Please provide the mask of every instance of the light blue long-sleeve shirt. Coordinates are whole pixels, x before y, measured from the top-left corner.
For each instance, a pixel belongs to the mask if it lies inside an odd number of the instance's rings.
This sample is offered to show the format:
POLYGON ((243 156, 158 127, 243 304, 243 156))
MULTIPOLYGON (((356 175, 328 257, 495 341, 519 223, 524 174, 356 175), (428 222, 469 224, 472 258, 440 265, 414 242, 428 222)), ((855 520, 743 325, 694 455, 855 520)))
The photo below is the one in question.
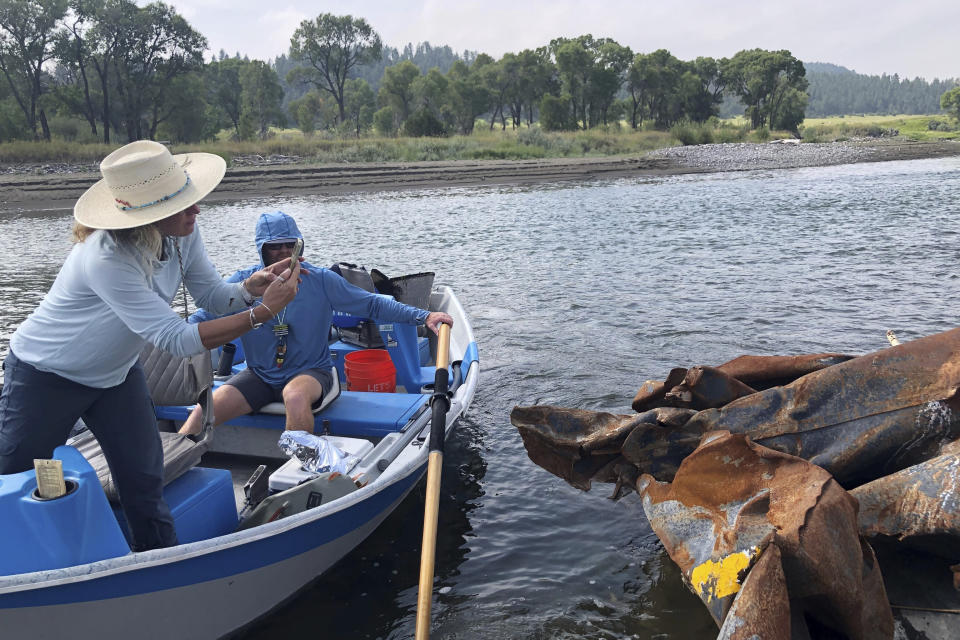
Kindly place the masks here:
MULTIPOLYGON (((309 369, 328 369, 333 365, 328 343, 332 315, 335 310, 379 321, 415 324, 424 324, 428 311, 405 305, 389 297, 368 292, 350 284, 341 276, 329 270, 303 262, 300 266, 307 272, 302 274, 299 293, 277 316, 241 336, 241 340, 248 367, 262 380, 274 387, 281 387, 300 372, 309 369), (285 360, 282 367, 276 366, 276 356, 279 339, 273 329, 280 322, 288 325, 285 360)), ((263 267, 262 252, 264 243, 303 238, 293 218, 281 212, 262 213, 257 223, 255 241, 261 262, 240 270, 227 278, 227 282, 241 282, 263 267)), ((212 318, 216 315, 202 309, 193 316, 200 321, 212 318)))
MULTIPOLYGON (((169 306, 181 283, 181 273, 174 240, 164 237, 164 260, 153 260, 151 279, 131 249, 117 244, 109 232, 97 231, 72 249, 51 288, 41 303, 19 327, 11 338, 10 347, 19 359, 43 371, 51 372, 78 383, 97 388, 114 387, 123 381, 147 341, 175 355, 192 355, 206 350, 200 339, 198 325, 187 323, 169 306)), ((198 305, 224 314, 245 309, 241 284, 225 283, 209 260, 198 230, 179 239, 185 285, 198 305)))

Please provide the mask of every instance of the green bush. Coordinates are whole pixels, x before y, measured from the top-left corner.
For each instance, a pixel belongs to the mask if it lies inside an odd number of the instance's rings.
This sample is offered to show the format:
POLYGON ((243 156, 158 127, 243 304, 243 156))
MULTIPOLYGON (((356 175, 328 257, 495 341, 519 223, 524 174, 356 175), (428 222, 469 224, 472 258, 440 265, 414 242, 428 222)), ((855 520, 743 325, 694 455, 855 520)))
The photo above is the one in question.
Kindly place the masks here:
POLYGON ((49 119, 48 123, 51 133, 51 137, 61 139, 68 142, 91 143, 98 142, 98 137, 93 133, 89 124, 86 120, 79 118, 64 116, 55 116, 49 119))
POLYGON ((670 134, 684 146, 703 144, 709 144, 714 142, 714 128, 708 124, 700 123, 692 123, 684 121, 676 124, 670 130, 670 134))
POLYGON ((569 97, 565 96, 557 97, 550 94, 546 94, 539 103, 540 121, 540 126, 547 131, 567 131, 576 129, 576 124, 572 119, 569 112, 570 110, 569 106, 570 102, 569 97))
POLYGON ((415 112, 403 123, 402 130, 404 135, 412 137, 439 137, 444 136, 446 132, 442 122, 431 112, 425 108, 421 108, 415 112))
POLYGON ((379 133, 384 136, 392 137, 396 135, 397 129, 396 114, 392 106, 387 106, 380 109, 373 114, 373 125, 375 130, 379 133))
POLYGON ((756 142, 767 142, 770 138, 770 129, 766 126, 762 126, 754 131, 752 136, 756 142))

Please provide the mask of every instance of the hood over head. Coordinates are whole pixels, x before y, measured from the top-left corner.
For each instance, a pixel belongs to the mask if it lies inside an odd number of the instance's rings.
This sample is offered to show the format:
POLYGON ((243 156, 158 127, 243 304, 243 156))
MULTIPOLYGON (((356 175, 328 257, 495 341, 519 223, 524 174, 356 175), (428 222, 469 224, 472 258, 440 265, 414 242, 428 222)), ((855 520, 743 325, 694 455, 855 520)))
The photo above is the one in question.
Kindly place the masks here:
POLYGON ((255 239, 257 251, 261 264, 265 264, 263 257, 263 245, 272 243, 293 241, 303 238, 294 219, 281 211, 262 213, 256 225, 255 239))

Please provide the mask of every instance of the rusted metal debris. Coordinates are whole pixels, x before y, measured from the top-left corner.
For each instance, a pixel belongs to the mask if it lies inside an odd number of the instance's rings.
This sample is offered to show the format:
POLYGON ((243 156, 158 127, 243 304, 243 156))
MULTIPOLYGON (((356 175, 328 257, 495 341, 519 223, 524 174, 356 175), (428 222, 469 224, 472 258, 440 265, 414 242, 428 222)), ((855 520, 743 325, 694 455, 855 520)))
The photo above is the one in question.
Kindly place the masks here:
POLYGON ((960 328, 855 358, 826 353, 798 358, 773 357, 768 368, 762 357, 752 357, 750 367, 742 357, 716 368, 674 369, 660 389, 645 382, 633 403, 636 408, 658 403, 662 409, 688 397, 694 410, 731 396, 737 398, 723 405, 698 411, 681 427, 643 418, 650 409, 638 415, 618 415, 544 406, 515 408, 510 418, 520 431, 532 460, 579 487, 590 487, 584 469, 605 467, 609 459, 598 465, 589 465, 589 448, 571 445, 593 440, 597 433, 614 431, 629 447, 622 452, 643 472, 668 481, 680 460, 692 451, 704 433, 718 429, 747 434, 759 444, 809 460, 827 470, 848 489, 919 463, 937 455, 942 444, 960 437, 957 391, 960 386, 960 328), (749 378, 752 371, 778 376, 802 366, 812 367, 839 360, 838 364, 819 369, 788 384, 741 396, 743 389, 716 375, 726 367, 749 378), (642 425, 646 434, 629 438, 631 432, 642 425), (562 455, 562 463, 550 463, 552 455, 562 455))
MULTIPOLYGON (((851 637, 891 637, 890 613, 872 550, 857 535, 880 536, 930 549, 956 562, 960 552, 960 328, 859 357, 830 353, 801 356, 742 356, 717 367, 674 368, 663 382, 645 381, 631 404, 638 414, 618 415, 547 406, 515 407, 510 418, 518 428, 531 459, 577 487, 588 490, 592 481, 615 482, 614 497, 633 487, 643 496, 645 512, 667 549, 721 627, 720 638, 788 638, 808 619, 851 637), (719 594, 723 578, 737 589, 719 594), (780 616, 786 600, 793 618, 780 616), (707 587, 693 572, 708 573, 707 587)), ((960 590, 960 565, 953 566, 954 580, 960 590)))
MULTIPOLYGON (((718 432, 707 434, 700 446, 683 461, 672 483, 660 483, 648 475, 641 476, 637 486, 648 520, 693 591, 699 596, 721 627, 751 565, 775 546, 781 555, 782 574, 794 624, 809 618, 852 639, 890 638, 893 634, 893 620, 880 572, 871 548, 861 543, 857 523, 857 503, 825 470, 801 459, 757 445, 741 434, 718 432)), ((773 601, 781 605, 784 595, 774 561, 768 560, 754 590, 780 592, 773 601)), ((758 613, 743 618, 742 623, 764 617, 758 613)), ((740 627, 738 637, 754 637, 740 627)), ((741 611, 753 605, 742 604, 741 611)))
POLYGON ((952 548, 956 555, 960 555, 960 535, 960 453, 947 453, 853 489, 850 493, 859 500, 859 520, 861 532, 868 536, 888 536, 936 551, 952 548))

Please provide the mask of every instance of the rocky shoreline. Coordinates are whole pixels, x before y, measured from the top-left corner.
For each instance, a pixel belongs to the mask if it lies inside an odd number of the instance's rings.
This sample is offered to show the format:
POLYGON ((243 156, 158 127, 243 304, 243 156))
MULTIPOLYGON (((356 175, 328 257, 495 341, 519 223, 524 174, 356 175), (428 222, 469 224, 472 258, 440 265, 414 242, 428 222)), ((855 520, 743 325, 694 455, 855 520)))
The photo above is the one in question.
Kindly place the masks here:
MULTIPOLYGON (((767 143, 728 143, 664 148, 637 157, 565 158, 510 161, 467 161, 314 165, 286 156, 281 159, 249 156, 236 160, 219 187, 207 198, 207 202, 221 202, 282 195, 287 196, 512 184, 532 184, 649 175, 670 175, 705 172, 783 169, 865 162, 918 159, 960 155, 960 141, 918 142, 893 139, 872 139, 829 143, 799 143, 779 141, 767 143)), ((47 163, 0 165, 0 212, 69 210, 82 192, 100 178, 96 164, 47 163)))

